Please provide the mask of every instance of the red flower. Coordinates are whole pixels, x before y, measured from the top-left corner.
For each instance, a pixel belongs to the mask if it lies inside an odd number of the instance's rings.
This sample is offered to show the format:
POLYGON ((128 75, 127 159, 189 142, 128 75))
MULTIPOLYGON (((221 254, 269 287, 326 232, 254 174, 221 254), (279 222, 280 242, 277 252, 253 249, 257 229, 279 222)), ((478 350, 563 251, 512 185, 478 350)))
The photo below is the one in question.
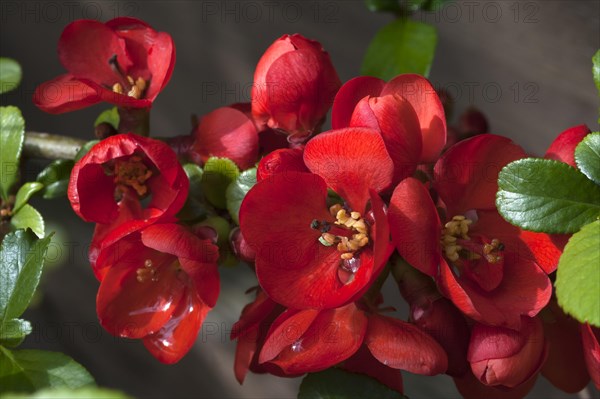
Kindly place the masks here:
POLYGON ((252 90, 252 112, 258 124, 283 131, 298 141, 303 141, 318 129, 332 104, 335 94, 341 85, 341 83, 328 55, 318 42, 309 40, 298 34, 282 36, 269 47, 258 62, 254 76, 254 84, 252 90))
POLYGON ((522 315, 533 317, 548 303, 552 290, 550 280, 536 262, 535 257, 520 236, 520 230, 504 221, 496 211, 495 199, 498 171, 509 162, 524 157, 523 150, 506 138, 492 135, 481 135, 458 143, 441 157, 435 167, 434 186, 444 207, 446 223, 441 222, 437 209, 426 187, 415 178, 407 178, 398 185, 391 200, 389 216, 393 240, 399 252, 409 263, 422 272, 437 278, 442 293, 454 303, 462 312, 481 323, 518 328, 522 315))
POLYGON ((174 216, 183 205, 187 197, 189 181, 174 152, 167 145, 160 141, 131 134, 120 134, 103 140, 97 144, 80 160, 76 163, 72 171, 68 191, 68 196, 74 211, 84 220, 106 224, 110 224, 119 218, 125 223, 143 220, 147 225, 162 217, 174 216), (115 198, 121 199, 127 194, 134 203, 127 207, 132 219, 120 218, 120 208, 115 198), (142 209, 141 201, 151 197, 146 207, 142 209))
POLYGON ((585 359, 590 376, 597 389, 600 389, 600 329, 596 328, 586 323, 581 325, 581 334, 583 343, 585 359))
POLYGON ((572 127, 559 134, 551 144, 546 153, 544 158, 557 160, 568 164, 574 167, 577 167, 574 156, 575 149, 582 139, 590 133, 589 128, 585 125, 581 125, 572 127))
POLYGON ((225 157, 231 159, 243 170, 250 168, 255 164, 258 158, 259 140, 258 133, 253 121, 247 114, 233 107, 221 107, 202 117, 198 124, 193 131, 194 139, 191 149, 192 152, 198 154, 203 164, 211 157, 225 157))
POLYGON ((217 268, 218 248, 208 239, 202 239, 183 227, 175 224, 155 224, 124 237, 101 251, 96 264, 103 275, 97 299, 97 311, 102 326, 112 334, 128 338, 141 339, 151 354, 163 363, 174 363, 180 360, 192 347, 206 314, 215 305, 219 291, 219 277, 217 268))
POLYGON ((542 323, 536 318, 523 317, 521 328, 517 331, 501 327, 488 326, 476 323, 472 330, 468 358, 474 375, 485 385, 513 388, 523 384, 539 372, 546 358, 547 352, 547 345, 544 338, 542 323))
POLYGON ((296 172, 309 172, 309 171, 304 162, 303 155, 303 150, 299 148, 285 148, 276 150, 263 157, 259 163, 257 170, 257 181, 261 181, 272 175, 282 173, 295 171, 296 172))
POLYGON ((413 74, 402 74, 387 83, 380 79, 372 77, 357 77, 344 84, 335 97, 332 114, 332 127, 336 129, 352 126, 361 126, 375 128, 381 132, 388 150, 394 160, 396 182, 414 172, 417 163, 431 163, 436 161, 446 142, 446 121, 443 106, 435 90, 429 82, 421 76, 413 74))
POLYGON ((372 278, 376 277, 387 257, 388 236, 384 205, 377 193, 388 187, 392 176, 392 162, 378 133, 369 129, 351 128, 320 134, 307 143, 304 153, 304 160, 311 173, 293 172, 274 174, 259 182, 246 195, 240 210, 240 227, 247 242, 256 252, 256 273, 261 286, 274 301, 294 309, 317 308, 334 308, 349 302, 367 287, 372 278), (347 202, 327 206, 328 186, 347 202), (369 199, 372 213, 366 214, 369 199))
POLYGON ((39 85, 34 94, 34 103, 45 112, 54 113, 63 113, 83 108, 104 101, 123 107, 136 108, 149 108, 156 97, 169 81, 175 62, 175 51, 171 36, 166 33, 156 31, 144 22, 133 18, 117 18, 104 23, 92 20, 77 20, 68 25, 64 30, 59 40, 58 47, 59 58, 68 73, 39 85))

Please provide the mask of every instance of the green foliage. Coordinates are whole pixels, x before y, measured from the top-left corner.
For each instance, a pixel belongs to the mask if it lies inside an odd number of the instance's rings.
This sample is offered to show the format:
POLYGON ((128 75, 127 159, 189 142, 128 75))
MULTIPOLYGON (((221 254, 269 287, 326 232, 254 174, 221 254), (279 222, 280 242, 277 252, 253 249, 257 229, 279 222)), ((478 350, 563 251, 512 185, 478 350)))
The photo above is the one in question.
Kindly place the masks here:
POLYGON ((573 233, 577 231, 583 226, 596 220, 600 215, 600 187, 589 180, 579 171, 564 163, 551 160, 529 158, 512 162, 503 168, 499 175, 498 183, 499 189, 496 200, 496 204, 501 215, 509 222, 527 230, 550 233, 573 233))
POLYGON ((600 96, 600 50, 598 50, 595 54, 592 59, 593 65, 592 71, 593 73, 593 78, 596 86, 600 96))
POLYGON ((15 202, 13 209, 13 213, 16 213, 28 202, 32 195, 41 190, 45 186, 38 182, 27 182, 20 187, 16 195, 15 202))
POLYGON ((79 150, 75 156, 74 161, 76 162, 78 161, 89 152, 89 151, 95 144, 99 143, 99 140, 91 140, 84 144, 79 150))
POLYGON ((0 329, 0 345, 8 347, 12 347, 20 345, 24 338, 32 332, 32 328, 30 323, 26 320, 18 319, 16 318, 8 320, 4 323, 0 329))
POLYGON ((188 163, 182 166, 185 171, 190 183, 188 196, 184 205, 177 215, 178 219, 191 223, 198 221, 206 217, 207 212, 206 208, 207 208, 202 190, 202 179, 203 171, 201 167, 192 163, 188 163))
POLYGON ((596 221, 585 226, 570 238, 559 261, 555 286, 558 301, 563 310, 582 323, 587 322, 599 328, 600 326, 600 220, 596 221))
POLYGON ((83 387, 85 388, 71 389, 61 388, 45 389, 38 391, 33 394, 23 394, 9 393, 1 397, 4 399, 129 399, 131 397, 121 392, 109 389, 90 387, 83 387))
POLYGON ((371 378, 365 375, 352 373, 336 368, 331 368, 321 372, 308 374, 302 381, 298 395, 298 399, 334 399, 367 398, 390 399, 401 399, 406 397, 371 378))
POLYGON ((39 173, 36 180, 44 185, 43 194, 43 198, 48 199, 60 198, 66 196, 71 172, 74 165, 73 160, 55 160, 39 173))
POLYGON ((4 57, 0 57, 0 95, 13 90, 19 85, 22 77, 22 71, 19 63, 12 59, 4 57))
POLYGON ((407 73, 414 73, 428 76, 433 60, 437 42, 437 33, 433 26, 423 23, 406 19, 398 19, 383 27, 378 33, 370 44, 362 65, 361 74, 377 77, 387 81, 400 74, 407 73))
POLYGON ((239 170, 235 163, 229 159, 223 158, 211 157, 205 164, 201 182, 202 192, 210 204, 220 209, 226 209, 227 205, 226 196, 226 191, 229 185, 236 180, 239 175, 239 170))
POLYGON ((579 144, 576 148, 575 153, 575 157, 576 163, 581 172, 598 185, 600 185, 600 132, 596 132, 587 135, 579 144))
POLYGON ((97 118, 94 123, 95 128, 102 123, 107 123, 111 125, 114 129, 118 129, 120 118, 117 107, 113 107, 102 112, 97 118))
POLYGON ((245 196, 248 192, 256 183, 256 168, 252 168, 241 173, 236 180, 236 181, 229 185, 226 191, 227 208, 234 222, 239 225, 239 212, 241 204, 245 196))
POLYGON ((6 202, 13 186, 17 181, 19 173, 19 165, 22 148, 24 140, 24 131, 25 123, 19 109, 12 106, 0 107, 0 194, 6 202))
POLYGON ((35 208, 28 204, 25 204, 17 213, 12 215, 10 222, 14 229, 30 229, 41 239, 45 234, 45 226, 44 221, 42 216, 35 208))

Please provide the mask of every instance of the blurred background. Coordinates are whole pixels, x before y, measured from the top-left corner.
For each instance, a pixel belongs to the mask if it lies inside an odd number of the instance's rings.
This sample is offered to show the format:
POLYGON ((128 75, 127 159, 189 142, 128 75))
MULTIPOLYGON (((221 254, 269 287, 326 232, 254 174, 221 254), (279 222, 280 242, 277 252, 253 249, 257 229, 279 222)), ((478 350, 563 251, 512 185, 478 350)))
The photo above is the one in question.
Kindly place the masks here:
MULTIPOLYGON (((59 116, 46 114, 34 107, 30 99, 37 85, 64 72, 56 54, 56 45, 64 26, 76 19, 87 18, 105 21, 122 15, 144 19, 157 30, 171 33, 177 49, 177 60, 171 81, 155 102, 151 116, 151 135, 171 136, 190 132, 190 114, 202 115, 218 107, 249 100, 254 68, 263 51, 276 39, 286 33, 298 33, 321 42, 330 55, 343 82, 358 75, 363 55, 376 32, 393 19, 391 15, 370 13, 362 0, 324 1, 14 1, 2 0, 0 14, 0 55, 17 59, 23 67, 23 80, 19 89, 1 97, 2 105, 15 105, 21 108, 29 130, 93 139, 93 122, 106 104, 59 116)), ((472 104, 488 116, 491 132, 508 136, 534 155, 542 155, 555 136, 572 125, 585 124, 597 131, 598 98, 591 71, 591 58, 600 46, 600 1, 557 0, 529 1, 501 1, 457 1, 448 3, 440 11, 416 14, 415 19, 436 25, 440 39, 430 76, 434 86, 444 88, 455 97, 457 114, 472 104)), ((249 374, 243 387, 238 385, 233 374, 234 345, 228 336, 244 305, 253 298, 243 292, 257 283, 248 267, 222 268, 222 292, 216 308, 210 313, 193 349, 178 365, 164 366, 153 359, 139 342, 113 338, 99 326, 95 312, 95 296, 98 284, 87 264, 87 250, 93 226, 78 219, 65 200, 34 201, 34 205, 47 219, 47 231, 58 231, 49 249, 50 258, 36 306, 23 316, 35 326, 24 346, 65 352, 85 366, 102 386, 117 388, 137 397, 252 398, 295 398, 300 380, 249 374)), ((421 377, 405 373, 405 393, 412 398, 450 398, 459 396, 449 376, 421 377)), ((540 378, 530 398, 597 397, 599 392, 591 390, 571 396, 558 392, 540 378)), ((44 164, 33 160, 25 164, 24 179, 33 179, 44 164)), ((386 302, 399 302, 397 289, 389 283, 385 288, 386 302)), ((401 317, 408 316, 399 304, 401 317)))

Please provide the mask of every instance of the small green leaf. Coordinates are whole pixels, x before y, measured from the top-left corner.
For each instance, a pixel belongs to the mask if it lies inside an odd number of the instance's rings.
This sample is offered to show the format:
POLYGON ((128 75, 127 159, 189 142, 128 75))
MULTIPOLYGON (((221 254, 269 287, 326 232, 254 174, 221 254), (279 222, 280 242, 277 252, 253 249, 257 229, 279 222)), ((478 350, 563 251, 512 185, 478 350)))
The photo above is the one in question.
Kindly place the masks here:
POLYGON ((569 314, 582 323, 587 322, 600 328, 600 223, 598 220, 585 226, 570 238, 559 261, 556 279, 556 293, 559 304, 565 312, 569 314))
POLYGON ((496 199, 496 205, 501 215, 509 222, 527 230, 550 233, 573 233, 577 231, 583 226, 597 219, 600 214, 600 187, 596 185, 580 172, 574 168, 564 163, 552 160, 528 158, 512 162, 501 170, 498 181, 499 189, 496 199))
POLYGON ((102 123, 107 123, 114 127, 112 128, 118 129, 120 118, 117 107, 113 107, 104 111, 99 115, 94 124, 95 127, 102 123))
POLYGON ((32 195, 41 190, 45 186, 41 183, 37 182, 27 182, 20 187, 16 195, 15 204, 13 208, 13 213, 16 213, 28 202, 32 195))
POLYGON ((231 229, 229 222, 225 219, 218 216, 214 216, 210 217, 198 224, 200 226, 206 226, 210 227, 216 231, 217 235, 217 244, 220 248, 228 245, 230 231, 231 229))
POLYGON ((14 90, 19 84, 21 80, 22 76, 22 71, 19 63, 12 59, 4 57, 0 57, 0 94, 2 94, 14 90))
POLYGON ((358 374, 345 371, 338 368, 331 368, 324 371, 316 373, 310 373, 303 379, 299 389, 298 399, 332 399, 367 398, 390 399, 399 399, 406 398, 402 394, 385 386, 374 379, 362 374, 358 374))
POLYGON ((32 330, 31 324, 27 320, 17 319, 12 319, 6 321, 0 328, 0 344, 7 347, 11 347, 18 346, 22 342, 26 335, 30 334, 32 330))
POLYGON ((437 40, 437 33, 433 26, 423 23, 406 19, 398 19, 383 27, 378 33, 370 44, 362 65, 361 74, 377 77, 387 81, 400 74, 407 73, 415 73, 427 76, 433 61, 437 40))
POLYGON ((45 226, 43 218, 39 212, 35 208, 28 204, 25 204, 18 212, 11 217, 11 225, 16 229, 25 229, 29 228, 40 238, 44 237, 45 233, 45 226))
POLYGON ((593 76, 595 83, 596 86, 600 96, 600 50, 598 50, 595 54, 592 59, 593 65, 593 76))
POLYGON ((19 394, 9 393, 2 396, 2 399, 131 399, 131 397, 122 392, 104 388, 84 387, 86 388, 72 389, 59 388, 51 389, 44 389, 31 394, 19 394))
POLYGON ((239 170, 235 163, 229 159, 213 157, 208 159, 204 166, 204 172, 202 176, 201 187, 205 197, 212 205, 221 209, 226 209, 227 205, 226 200, 226 192, 227 188, 239 175, 239 170))
POLYGON ((195 222, 207 216, 207 204, 205 203, 204 196, 202 192, 202 179, 203 171, 201 167, 192 163, 188 163, 182 166, 185 171, 190 183, 188 196, 184 205, 177 215, 177 218, 186 222, 195 222))
POLYGON ((20 157, 24 140, 24 131, 25 123, 19 109, 12 106, 0 107, 0 194, 4 200, 7 200, 12 187, 18 178, 20 157))
POLYGON ((82 157, 86 155, 92 147, 98 143, 99 143, 99 140, 91 140, 84 144, 79 150, 75 156, 74 160, 75 162, 79 161, 82 157))
POLYGON ((44 185, 43 198, 50 199, 62 197, 66 196, 70 176, 74 163, 72 160, 56 160, 51 163, 43 170, 39 173, 36 180, 44 185))
POLYGON ((32 297, 39 282, 45 255, 51 236, 39 240, 30 230, 19 230, 5 235, 0 248, 0 327, 8 320, 19 317, 26 309, 32 297))
POLYGON ((587 135, 577 146, 575 152, 575 159, 578 167, 581 171, 584 174, 598 185, 600 185, 600 132, 595 132, 587 135))
POLYGON ((247 193, 256 183, 256 168, 252 168, 241 173, 236 180, 236 181, 229 185, 226 191, 227 204, 227 208, 234 222, 239 225, 239 212, 242 201, 247 193))
POLYGON ((73 389, 93 385, 94 381, 91 375, 79 364, 69 357, 61 353, 36 350, 10 350, 0 347, 0 392, 33 392, 40 389, 50 387, 61 387, 73 389))

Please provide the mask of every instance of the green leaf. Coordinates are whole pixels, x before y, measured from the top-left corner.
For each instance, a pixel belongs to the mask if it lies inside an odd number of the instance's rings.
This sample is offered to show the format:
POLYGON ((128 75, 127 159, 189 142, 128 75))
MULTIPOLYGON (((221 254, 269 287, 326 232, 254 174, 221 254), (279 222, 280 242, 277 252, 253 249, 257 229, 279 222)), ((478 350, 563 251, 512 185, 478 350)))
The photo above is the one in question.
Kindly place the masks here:
POLYGON ((94 123, 95 128, 102 123, 107 123, 114 127, 112 128, 118 129, 120 118, 117 107, 113 107, 102 112, 98 117, 94 123))
POLYGON ((74 160, 75 162, 79 161, 82 157, 86 155, 93 146, 100 142, 100 140, 91 140, 84 144, 79 150, 75 156, 74 160))
POLYGON ((39 173, 36 180, 44 185, 43 198, 50 199, 62 197, 66 196, 71 172, 75 162, 71 160, 55 160, 39 173))
POLYGON ((600 214, 600 187, 589 180, 580 172, 574 168, 564 163, 552 160, 528 158, 512 162, 501 170, 498 181, 499 189, 496 199, 496 205, 501 215, 509 222, 527 230, 550 233, 573 233, 577 231, 583 226, 597 219, 600 214))
POLYGON ((600 132, 595 132, 587 135, 577 146, 575 152, 575 157, 576 163, 581 172, 598 185, 600 185, 600 132))
POLYGON ((598 50, 595 54, 592 59, 593 65, 593 76, 595 83, 596 86, 600 96, 600 50, 598 50))
POLYGON ((361 398, 396 399, 406 398, 402 394, 385 386, 374 379, 362 374, 351 373, 337 368, 332 368, 318 373, 310 373, 303 379, 299 389, 298 399, 338 399, 361 398))
POLYGON ((85 387, 86 388, 74 389, 57 388, 53 389, 44 389, 31 394, 19 394, 9 393, 2 396, 2 399, 130 399, 131 397, 122 392, 105 388, 85 387))
POLYGON ((0 327, 0 344, 8 347, 12 347, 17 346, 22 342, 26 335, 30 334, 32 330, 31 324, 28 321, 20 319, 12 319, 7 321, 2 325, 0 327))
POLYGON ((206 217, 207 212, 206 209, 207 208, 202 191, 202 179, 203 171, 201 167, 192 163, 188 163, 182 166, 185 171, 190 183, 188 196, 184 205, 177 215, 178 219, 188 222, 194 222, 206 217))
POLYGON ((363 62, 361 70, 361 75, 368 75, 377 77, 387 81, 400 74, 407 73, 415 73, 427 76, 433 61, 437 40, 437 33, 433 26, 420 22, 404 19, 397 19, 384 27, 378 32, 370 44, 363 62))
POLYGON ((19 317, 26 309, 38 285, 46 252, 52 235, 40 240, 29 230, 21 230, 5 235, 0 248, 0 327, 8 320, 19 317))
POLYGON ((44 237, 45 233, 45 226, 43 218, 39 212, 35 208, 28 204, 25 204, 18 212, 11 217, 11 225, 16 229, 25 229, 29 228, 40 238, 44 237))
POLYGON ((226 192, 227 188, 239 175, 239 170, 235 163, 229 159, 213 157, 208 159, 204 166, 204 172, 202 176, 201 186, 205 197, 212 205, 221 209, 226 209, 226 192))
POLYGON ((256 168, 252 168, 241 173, 236 180, 236 181, 229 185, 226 191, 227 204, 227 208, 234 222, 239 225, 239 209, 244 198, 247 193, 256 183, 256 168))
POLYGON ((22 76, 22 71, 19 63, 12 59, 4 57, 0 57, 0 94, 2 94, 14 90, 19 84, 21 80, 22 76))
POLYGON ((16 195, 15 203, 13 209, 13 213, 16 213, 28 202, 32 195, 41 190, 45 186, 41 183, 37 182, 27 182, 20 187, 16 195))
POLYGON ((79 364, 69 357, 61 353, 36 350, 17 350, 11 351, 5 348, 0 347, 0 392, 32 392, 43 388, 52 387, 79 388, 95 384, 91 375, 79 364))
POLYGON ((24 131, 25 123, 19 109, 12 106, 0 107, 0 194, 4 200, 7 200, 12 187, 17 180, 19 172, 19 162, 24 139, 24 131))
POLYGON ((598 220, 585 226, 570 238, 559 261, 555 285, 558 302, 564 311, 582 323, 587 322, 600 328, 600 223, 598 220))

